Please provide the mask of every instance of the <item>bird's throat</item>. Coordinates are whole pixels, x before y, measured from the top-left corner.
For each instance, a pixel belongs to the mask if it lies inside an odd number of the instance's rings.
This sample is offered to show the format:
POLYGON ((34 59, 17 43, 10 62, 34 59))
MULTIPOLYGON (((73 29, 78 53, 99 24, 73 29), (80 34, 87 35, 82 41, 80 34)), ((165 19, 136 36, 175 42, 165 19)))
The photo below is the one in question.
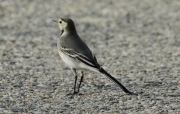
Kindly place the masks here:
POLYGON ((61 34, 60 34, 61 36, 64 32, 64 30, 61 30, 61 34))

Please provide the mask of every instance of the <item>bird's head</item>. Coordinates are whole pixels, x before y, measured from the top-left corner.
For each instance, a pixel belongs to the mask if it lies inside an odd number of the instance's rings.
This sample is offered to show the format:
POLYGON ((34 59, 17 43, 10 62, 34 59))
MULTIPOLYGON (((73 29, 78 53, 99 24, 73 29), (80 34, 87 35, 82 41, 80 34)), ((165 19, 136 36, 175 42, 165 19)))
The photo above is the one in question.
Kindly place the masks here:
POLYGON ((65 31, 68 32, 76 32, 75 26, 73 21, 71 19, 67 18, 61 18, 57 20, 52 20, 57 23, 58 23, 58 25, 60 29, 60 31, 61 29, 63 33, 65 31))

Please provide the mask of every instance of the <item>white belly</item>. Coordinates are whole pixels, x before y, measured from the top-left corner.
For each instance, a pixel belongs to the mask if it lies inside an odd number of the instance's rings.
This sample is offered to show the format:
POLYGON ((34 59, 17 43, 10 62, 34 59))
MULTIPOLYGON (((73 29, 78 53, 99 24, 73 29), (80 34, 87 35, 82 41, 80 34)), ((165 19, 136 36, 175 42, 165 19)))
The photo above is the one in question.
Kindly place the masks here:
POLYGON ((67 55, 60 51, 59 50, 59 54, 62 60, 71 68, 78 68, 79 66, 79 62, 75 60, 67 55))
POLYGON ((74 68, 75 69, 84 69, 93 71, 98 72, 97 69, 96 69, 92 67, 88 66, 85 64, 75 59, 70 57, 59 50, 59 54, 62 60, 72 69, 74 68))

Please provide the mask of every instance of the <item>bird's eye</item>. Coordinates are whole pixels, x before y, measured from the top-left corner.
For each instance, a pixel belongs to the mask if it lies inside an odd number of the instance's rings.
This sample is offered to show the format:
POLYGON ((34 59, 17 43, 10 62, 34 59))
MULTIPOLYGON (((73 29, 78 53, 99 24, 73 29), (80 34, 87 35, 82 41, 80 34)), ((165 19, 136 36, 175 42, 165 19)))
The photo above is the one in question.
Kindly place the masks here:
POLYGON ((59 21, 60 25, 62 22, 63 21, 59 21))

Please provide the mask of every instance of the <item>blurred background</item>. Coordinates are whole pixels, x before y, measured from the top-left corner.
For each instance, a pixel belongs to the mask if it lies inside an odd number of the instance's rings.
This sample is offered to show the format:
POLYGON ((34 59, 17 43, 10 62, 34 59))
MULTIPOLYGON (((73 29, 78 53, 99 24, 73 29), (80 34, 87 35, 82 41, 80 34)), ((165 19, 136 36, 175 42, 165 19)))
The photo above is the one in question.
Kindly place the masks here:
POLYGON ((85 0, 37 0, 1 0, 0 3, 0 90, 0 112, 5 113, 12 113, 16 112, 27 113, 108 113, 160 113, 164 114, 169 113, 174 114, 180 112, 180 75, 180 37, 179 33, 180 29, 180 1, 178 0, 124 0, 93 0, 89 1, 85 0), (51 21, 62 17, 66 17, 70 18, 74 21, 79 35, 87 44, 96 56, 100 64, 110 73, 120 81, 128 88, 132 91, 144 93, 138 97, 133 96, 123 96, 123 92, 111 82, 98 74, 87 72, 81 92, 85 95, 72 97, 66 96, 67 93, 72 91, 74 79, 70 70, 62 61, 58 54, 56 46, 56 42, 60 35, 60 30, 57 24, 51 21))

